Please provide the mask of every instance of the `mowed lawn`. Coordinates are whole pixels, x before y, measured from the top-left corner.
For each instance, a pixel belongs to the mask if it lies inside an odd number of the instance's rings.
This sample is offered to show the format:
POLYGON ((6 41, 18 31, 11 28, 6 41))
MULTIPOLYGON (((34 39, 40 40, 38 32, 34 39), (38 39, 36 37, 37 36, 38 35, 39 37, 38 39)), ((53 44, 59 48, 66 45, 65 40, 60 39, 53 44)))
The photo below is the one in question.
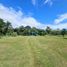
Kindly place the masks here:
POLYGON ((0 67, 67 67, 67 41, 66 37, 64 40, 62 37, 50 36, 20 36, 16 37, 4 37, 0 39, 0 67))

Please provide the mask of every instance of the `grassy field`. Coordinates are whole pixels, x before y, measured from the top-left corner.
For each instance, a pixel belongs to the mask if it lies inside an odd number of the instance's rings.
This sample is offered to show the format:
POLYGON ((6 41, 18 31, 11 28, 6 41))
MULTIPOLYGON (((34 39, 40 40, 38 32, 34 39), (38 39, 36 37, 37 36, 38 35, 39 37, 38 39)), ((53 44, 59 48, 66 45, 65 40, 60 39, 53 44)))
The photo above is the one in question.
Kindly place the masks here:
POLYGON ((67 41, 66 37, 64 40, 62 37, 50 36, 35 36, 37 37, 33 36, 20 36, 16 37, 4 37, 1 39, 0 40, 0 67, 67 67, 67 41))

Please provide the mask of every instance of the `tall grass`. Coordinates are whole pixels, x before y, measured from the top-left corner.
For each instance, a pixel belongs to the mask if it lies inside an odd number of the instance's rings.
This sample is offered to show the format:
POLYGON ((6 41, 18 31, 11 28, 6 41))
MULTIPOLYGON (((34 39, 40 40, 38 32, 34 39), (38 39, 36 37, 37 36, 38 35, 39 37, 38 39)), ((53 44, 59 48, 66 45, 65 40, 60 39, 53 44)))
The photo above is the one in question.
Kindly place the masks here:
POLYGON ((16 37, 4 37, 0 39, 0 67, 67 67, 67 39, 63 39, 62 37, 52 36, 18 36, 16 37))

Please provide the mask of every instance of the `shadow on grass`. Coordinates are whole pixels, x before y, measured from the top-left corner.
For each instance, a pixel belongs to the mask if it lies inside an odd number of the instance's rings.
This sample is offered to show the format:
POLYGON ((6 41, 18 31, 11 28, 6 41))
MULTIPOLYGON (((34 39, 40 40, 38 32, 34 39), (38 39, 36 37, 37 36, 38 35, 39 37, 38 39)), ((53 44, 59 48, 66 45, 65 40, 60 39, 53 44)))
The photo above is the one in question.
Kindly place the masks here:
POLYGON ((67 38, 63 38, 66 39, 67 39, 67 38))

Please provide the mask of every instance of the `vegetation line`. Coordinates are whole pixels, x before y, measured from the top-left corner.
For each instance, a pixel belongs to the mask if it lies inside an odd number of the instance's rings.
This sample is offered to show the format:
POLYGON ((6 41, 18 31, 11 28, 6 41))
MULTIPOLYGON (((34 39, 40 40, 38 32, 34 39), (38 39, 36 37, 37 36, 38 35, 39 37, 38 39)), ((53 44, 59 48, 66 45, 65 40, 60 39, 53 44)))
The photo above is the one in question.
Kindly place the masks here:
POLYGON ((3 36, 15 36, 19 35, 26 36, 39 36, 52 35, 62 35, 64 38, 65 33, 67 36, 67 29, 61 29, 63 30, 58 29, 54 30, 47 26, 47 28, 45 29, 40 29, 33 27, 32 28, 29 26, 25 26, 27 27, 22 26, 15 28, 14 29, 9 21, 8 21, 5 23, 3 19, 0 19, 0 39, 2 35, 3 36))

